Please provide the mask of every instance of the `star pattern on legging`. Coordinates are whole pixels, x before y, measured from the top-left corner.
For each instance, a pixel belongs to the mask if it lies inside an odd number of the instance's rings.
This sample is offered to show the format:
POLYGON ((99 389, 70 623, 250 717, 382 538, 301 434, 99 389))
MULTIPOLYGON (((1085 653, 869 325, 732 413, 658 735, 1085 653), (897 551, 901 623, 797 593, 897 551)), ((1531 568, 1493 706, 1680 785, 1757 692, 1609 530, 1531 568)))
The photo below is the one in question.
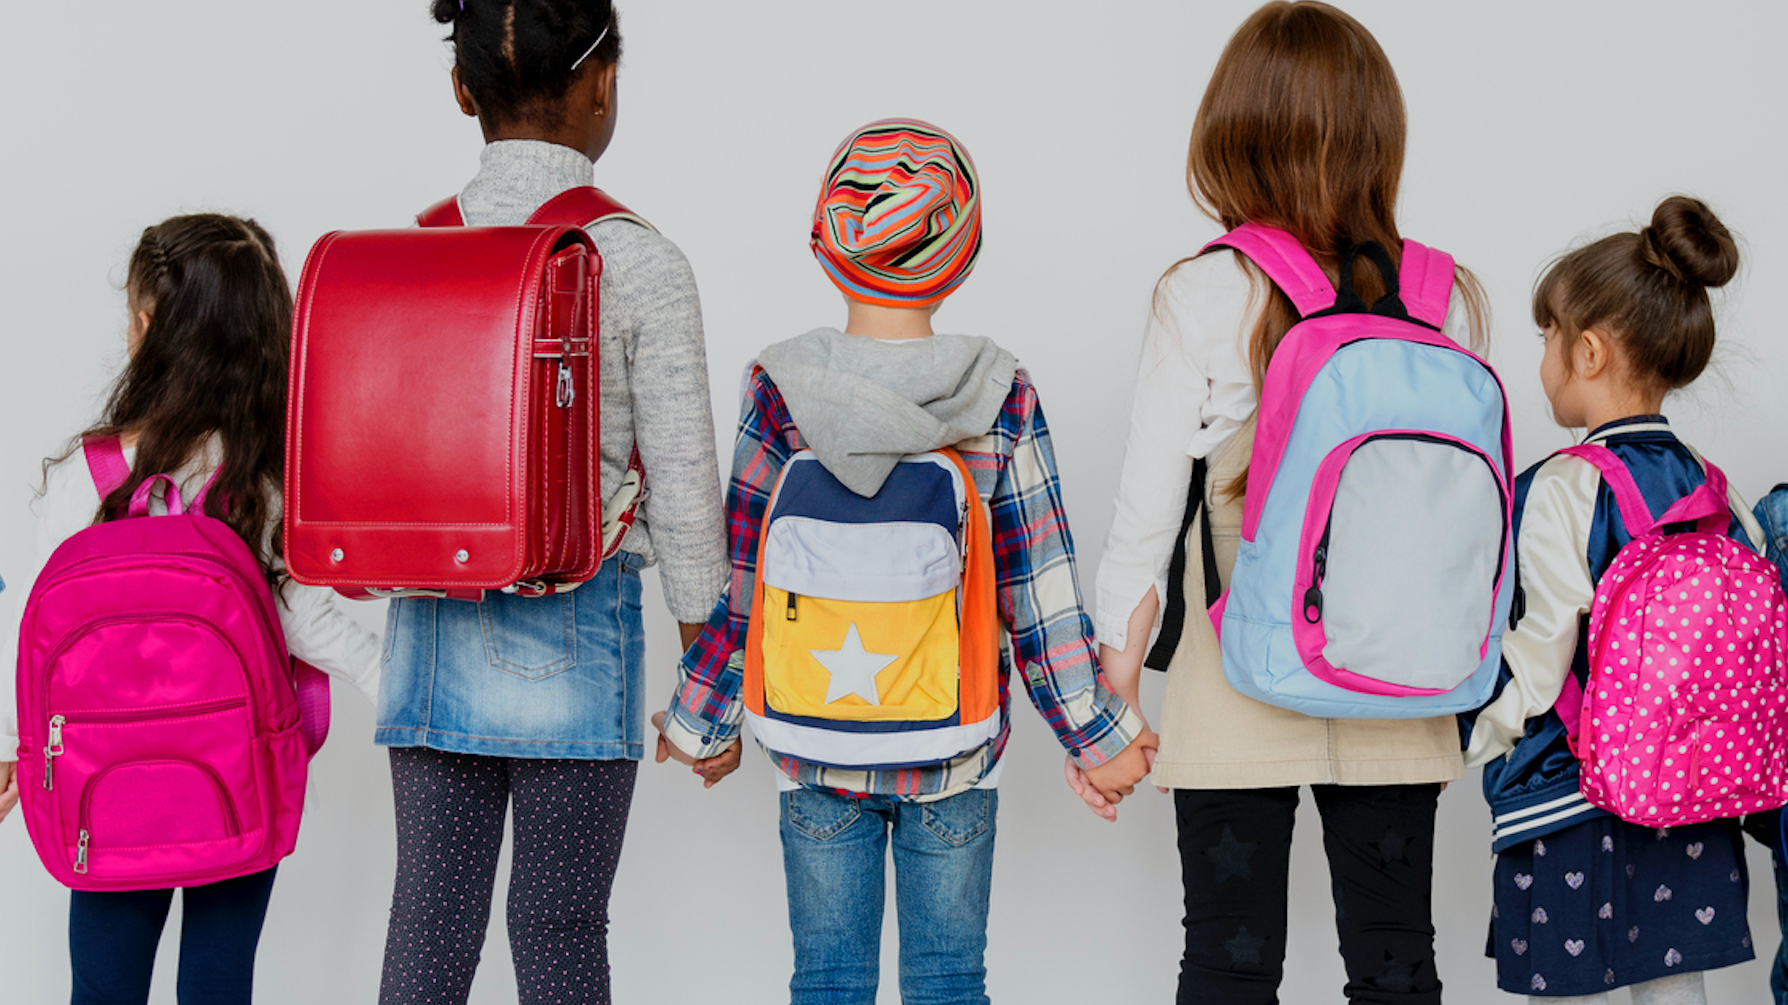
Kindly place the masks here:
POLYGON ((1380 854, 1384 865, 1388 866, 1396 862, 1408 864, 1407 855, 1411 841, 1393 831, 1388 828, 1377 843, 1377 848, 1380 854))
POLYGON ((1222 943, 1231 955, 1232 964, 1258 964, 1262 962, 1261 951, 1267 941, 1265 937, 1251 935, 1245 925, 1239 927, 1235 937, 1222 943))
POLYGON ((1392 952, 1386 950, 1380 975, 1374 981, 1379 989, 1397 993, 1406 993, 1414 990, 1416 973, 1421 964, 1419 959, 1415 962, 1404 963, 1398 961, 1392 952))
POLYGON ((1258 847, 1256 843, 1239 842, 1230 826, 1225 825, 1219 843, 1202 853, 1213 862, 1215 872, 1214 883, 1221 884, 1233 876, 1246 880, 1252 878, 1251 859, 1258 847))

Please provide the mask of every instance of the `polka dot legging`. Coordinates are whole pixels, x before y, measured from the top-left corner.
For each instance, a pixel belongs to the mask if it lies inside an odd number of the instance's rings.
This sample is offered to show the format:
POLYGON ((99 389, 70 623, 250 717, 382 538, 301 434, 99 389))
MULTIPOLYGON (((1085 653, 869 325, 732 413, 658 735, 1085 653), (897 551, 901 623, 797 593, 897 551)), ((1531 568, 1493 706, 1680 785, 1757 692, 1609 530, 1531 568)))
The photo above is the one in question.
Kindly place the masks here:
POLYGON ((390 757, 397 814, 398 862, 379 1001, 383 1005, 466 1003, 487 931, 506 810, 514 800, 514 842, 506 916, 521 1005, 611 1002, 607 950, 607 912, 637 773, 637 762, 524 759, 453 754, 422 748, 392 748, 390 757))

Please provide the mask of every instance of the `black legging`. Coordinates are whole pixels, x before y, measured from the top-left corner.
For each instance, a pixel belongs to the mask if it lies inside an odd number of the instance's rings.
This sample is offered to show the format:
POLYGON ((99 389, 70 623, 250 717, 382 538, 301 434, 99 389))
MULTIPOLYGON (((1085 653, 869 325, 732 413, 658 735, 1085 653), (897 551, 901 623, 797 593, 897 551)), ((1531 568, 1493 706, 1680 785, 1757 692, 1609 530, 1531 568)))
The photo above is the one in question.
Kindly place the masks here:
MULTIPOLYGON (((1175 803, 1185 896, 1185 947, 1177 1001, 1183 1005, 1254 1005, 1276 1002, 1286 951, 1288 872, 1298 788, 1175 791, 1175 803)), ((1312 786, 1322 820, 1341 950, 1348 977, 1345 993, 1353 1005, 1439 1005, 1441 988, 1434 959, 1431 892, 1435 817, 1439 784, 1396 786, 1312 786)))
POLYGON ((637 770, 635 761, 539 760, 452 754, 421 748, 393 748, 390 755, 397 812, 398 864, 379 1001, 383 1005, 464 1003, 468 999, 488 923, 507 804, 514 802, 514 842, 506 918, 521 1004, 610 1003, 606 912, 621 849, 637 770))

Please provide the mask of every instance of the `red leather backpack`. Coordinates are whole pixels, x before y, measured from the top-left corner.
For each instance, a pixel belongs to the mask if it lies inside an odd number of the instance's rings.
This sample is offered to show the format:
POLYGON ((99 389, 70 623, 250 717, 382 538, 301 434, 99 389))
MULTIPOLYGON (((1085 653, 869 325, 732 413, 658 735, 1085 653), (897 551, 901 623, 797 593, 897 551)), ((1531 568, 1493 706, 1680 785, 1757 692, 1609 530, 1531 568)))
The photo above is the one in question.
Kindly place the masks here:
POLYGON ((348 597, 419 594, 476 600, 488 588, 541 596, 589 579, 625 536, 645 491, 637 451, 605 527, 599 472, 598 344, 600 255, 584 228, 609 218, 643 222, 595 188, 576 188, 549 200, 520 227, 465 228, 455 199, 443 201, 419 216, 420 229, 330 233, 315 244, 303 270, 296 303, 290 372, 283 540, 288 571, 299 583, 332 586, 348 597))

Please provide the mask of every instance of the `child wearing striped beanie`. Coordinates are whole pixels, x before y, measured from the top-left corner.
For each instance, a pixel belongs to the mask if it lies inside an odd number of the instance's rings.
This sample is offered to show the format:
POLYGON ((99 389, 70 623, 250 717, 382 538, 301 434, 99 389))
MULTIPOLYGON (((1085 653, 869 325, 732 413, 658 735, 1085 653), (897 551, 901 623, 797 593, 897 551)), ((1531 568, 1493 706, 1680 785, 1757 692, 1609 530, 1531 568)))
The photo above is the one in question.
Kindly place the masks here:
POLYGON ((852 300, 896 308, 925 307, 942 301, 966 279, 978 257, 981 241, 980 187, 971 157, 949 133, 917 119, 889 119, 869 124, 850 135, 834 154, 819 195, 811 235, 812 250, 831 280, 852 300))
POLYGON ((1037 390, 1012 354, 990 338, 933 331, 934 310, 969 276, 981 245, 979 184, 972 160, 951 135, 922 121, 886 120, 860 128, 832 155, 810 233, 814 255, 847 300, 844 328, 823 327, 762 349, 746 379, 727 502, 733 584, 682 661, 679 687, 658 724, 658 758, 697 764, 730 748, 745 718, 776 768, 793 957, 791 1005, 875 1001, 890 846, 902 936, 901 993, 908 1000, 984 1002, 987 930, 999 781, 1015 691, 1027 694, 1089 784, 1115 804, 1145 776, 1155 735, 1106 681, 1073 574, 1073 552, 1053 449, 1037 390))

